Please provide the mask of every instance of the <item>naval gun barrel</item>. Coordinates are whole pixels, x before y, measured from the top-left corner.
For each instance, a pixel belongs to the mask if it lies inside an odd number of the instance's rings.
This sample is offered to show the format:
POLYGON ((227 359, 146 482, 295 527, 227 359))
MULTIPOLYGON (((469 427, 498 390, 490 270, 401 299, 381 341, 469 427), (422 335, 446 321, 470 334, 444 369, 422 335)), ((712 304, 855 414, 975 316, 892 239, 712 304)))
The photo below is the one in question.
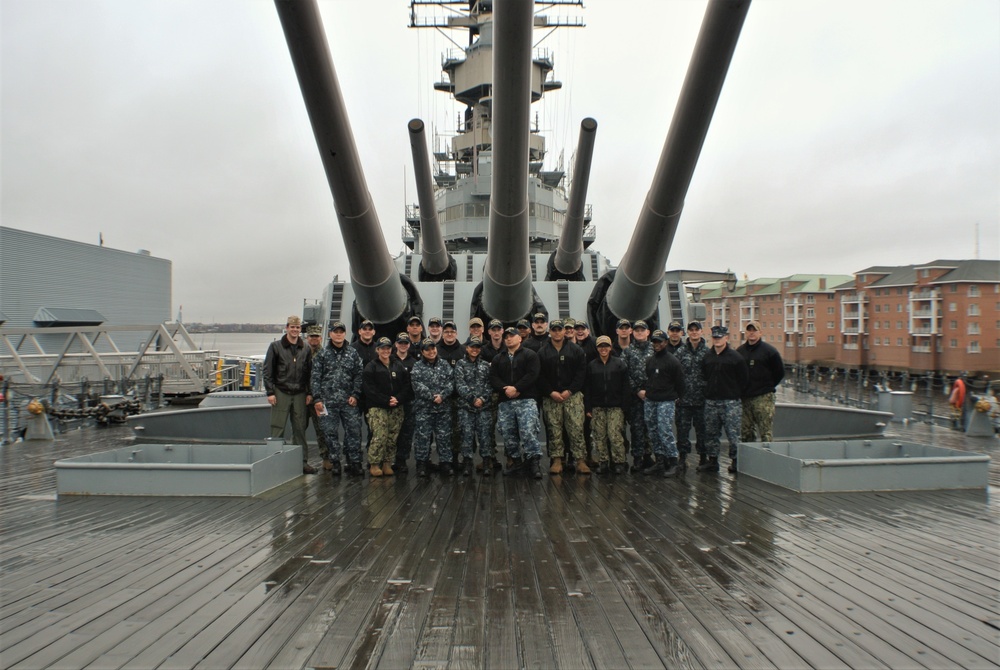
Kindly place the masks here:
POLYGON ((629 246, 618 267, 607 297, 608 306, 616 317, 642 320, 655 312, 667 259, 690 183, 750 4, 750 0, 710 0, 651 187, 641 211, 629 246))
POLYGON ((456 279, 456 265, 445 247, 434 199, 428 153, 425 135, 425 123, 419 119, 413 119, 408 123, 408 127, 420 213, 420 247, 422 254, 420 267, 422 280, 439 279, 456 279))
POLYGON ((553 258, 553 267, 554 271, 549 279, 558 278, 584 279, 581 272, 582 263, 585 204, 589 182, 597 125, 596 120, 588 117, 581 122, 580 133, 573 172, 573 178, 568 208, 558 246, 553 258))
POLYGON ((274 0, 286 39, 332 195, 348 259, 358 309, 363 317, 382 325, 400 317, 408 305, 408 297, 388 250, 364 175, 344 102, 315 0, 274 0))
POLYGON ((488 247, 483 282, 482 306, 490 316, 508 322, 524 317, 532 306, 532 278, 529 260, 528 195, 528 168, 531 90, 531 56, 534 0, 505 0, 494 5, 494 28, 492 104, 493 158, 488 247))

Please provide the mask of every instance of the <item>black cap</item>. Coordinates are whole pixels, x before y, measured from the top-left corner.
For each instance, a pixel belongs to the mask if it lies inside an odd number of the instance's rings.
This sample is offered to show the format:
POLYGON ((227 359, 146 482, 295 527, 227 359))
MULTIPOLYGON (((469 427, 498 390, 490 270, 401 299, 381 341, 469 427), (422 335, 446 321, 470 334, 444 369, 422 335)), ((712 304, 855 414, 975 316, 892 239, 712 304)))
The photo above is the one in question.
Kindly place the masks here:
POLYGON ((530 328, 530 323, 526 320, 522 319, 517 322, 516 327, 519 328, 530 328))
POLYGON ((482 340, 478 337, 470 337, 465 344, 466 347, 482 347, 482 340))
POLYGON ((508 327, 504 332, 504 336, 515 335, 519 335, 517 329, 512 327, 508 327))
POLYGON ((455 330, 457 330, 457 326, 455 322, 453 321, 447 321, 443 323, 443 328, 447 329, 449 328, 455 330))
POLYGON ((443 323, 441 318, 439 317, 432 317, 427 323, 428 326, 435 325, 442 325, 443 323))
POLYGON ((653 331, 650 337, 651 341, 665 341, 669 338, 663 330, 658 329, 653 331))
POLYGON ((631 327, 631 323, 629 320, 625 319, 619 319, 616 325, 616 329, 617 329, 625 327, 631 327))
POLYGON ((421 324, 422 324, 422 322, 419 316, 415 315, 412 315, 407 321, 407 325, 411 324, 415 322, 421 324))
POLYGON ((683 331, 683 326, 680 321, 674 320, 669 323, 668 328, 669 331, 683 331))
POLYGON ((556 320, 551 321, 549 325, 549 330, 558 329, 564 329, 564 324, 563 320, 559 319, 554 319, 556 320))
POLYGON ((425 338, 421 344, 421 349, 424 350, 431 348, 437 348, 437 343, 433 339, 429 338, 425 338))
POLYGON ((347 330, 346 326, 344 322, 338 320, 331 323, 329 330, 332 331, 338 330, 338 329, 346 331, 347 330))
POLYGON ((589 329, 589 326, 586 321, 578 320, 575 323, 575 329, 586 328, 584 329, 589 329))
POLYGON ((539 321, 548 321, 548 317, 544 313, 538 312, 532 315, 532 321, 536 322, 539 321))
POLYGON ((702 329, 702 324, 698 321, 690 321, 687 327, 688 330, 695 329, 702 329))
POLYGON ((409 336, 404 332, 402 332, 397 335, 395 342, 398 343, 403 343, 410 344, 409 336))
POLYGON ((392 347, 392 341, 387 337, 380 337, 376 343, 376 348, 379 349, 385 347, 392 347))
POLYGON ((648 329, 648 324, 643 320, 638 320, 632 325, 633 329, 648 329))
POLYGON ((727 327, 718 325, 711 328, 711 333, 713 338, 720 338, 725 336, 729 334, 729 331, 727 327))
POLYGON ((360 328, 369 327, 375 328, 373 322, 367 319, 361 321, 360 328))
POLYGON ((503 322, 497 319, 493 319, 489 322, 488 329, 492 329, 496 327, 503 328, 503 322))

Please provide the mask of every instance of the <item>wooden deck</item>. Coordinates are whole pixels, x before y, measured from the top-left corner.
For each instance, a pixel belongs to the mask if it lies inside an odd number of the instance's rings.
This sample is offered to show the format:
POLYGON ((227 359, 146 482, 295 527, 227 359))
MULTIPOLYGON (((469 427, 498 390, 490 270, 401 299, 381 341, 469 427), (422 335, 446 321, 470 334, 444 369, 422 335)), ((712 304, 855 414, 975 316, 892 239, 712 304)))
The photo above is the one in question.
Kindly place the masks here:
POLYGON ((997 440, 963 438, 950 431, 921 426, 906 430, 929 442, 992 451, 991 491, 801 495, 730 474, 649 480, 640 476, 521 479, 413 478, 332 481, 326 476, 303 477, 254 499, 56 497, 53 460, 123 445, 130 440, 128 428, 74 431, 50 443, 20 443, 0 448, 1 557, 0 666, 7 668, 285 668, 407 667, 672 668, 996 668, 1000 663, 1000 515, 994 494, 1000 481, 997 440))

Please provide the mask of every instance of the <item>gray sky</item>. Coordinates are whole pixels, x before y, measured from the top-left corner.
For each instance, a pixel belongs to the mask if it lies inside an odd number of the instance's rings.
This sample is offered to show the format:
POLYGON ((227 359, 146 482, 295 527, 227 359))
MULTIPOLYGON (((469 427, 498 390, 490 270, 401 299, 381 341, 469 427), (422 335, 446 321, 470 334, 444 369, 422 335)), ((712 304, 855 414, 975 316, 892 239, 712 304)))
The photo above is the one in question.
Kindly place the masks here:
MULTIPOLYGON (((348 269, 334 210, 274 7, 263 0, 0 0, 2 225, 89 242, 127 250, 146 249, 173 262, 174 311, 183 304, 185 321, 280 321, 348 269)), ((1000 4, 994 0, 756 0, 750 9, 688 197, 667 267, 726 270, 755 277, 807 273, 851 273, 869 266, 974 257, 978 222, 980 258, 1000 256, 1000 4)), ((653 175, 706 4, 692 0, 588 0, 580 15, 588 27, 559 30, 539 45, 554 50, 555 76, 565 87, 534 106, 549 142, 549 169, 564 148, 568 164, 583 116, 600 122, 589 194, 598 230, 595 246, 617 263, 625 249, 653 175)), ((417 116, 442 133, 452 132, 459 107, 434 90, 442 51, 452 46, 438 32, 408 29, 408 3, 403 0, 328 0, 320 5, 365 171, 390 251, 399 253, 404 203, 416 201, 405 124, 417 116)))

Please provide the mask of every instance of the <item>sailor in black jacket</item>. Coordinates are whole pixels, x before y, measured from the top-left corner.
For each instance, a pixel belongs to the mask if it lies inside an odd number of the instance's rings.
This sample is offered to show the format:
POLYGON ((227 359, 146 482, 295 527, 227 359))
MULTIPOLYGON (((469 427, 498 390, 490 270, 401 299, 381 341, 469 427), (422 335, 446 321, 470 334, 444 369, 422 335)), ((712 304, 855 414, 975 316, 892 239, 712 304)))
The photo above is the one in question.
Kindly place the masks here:
POLYGON ((586 443, 584 437, 585 407, 582 393, 586 372, 586 355, 580 347, 566 337, 566 328, 562 319, 554 319, 549 326, 549 341, 539 349, 540 373, 538 383, 548 438, 548 450, 551 463, 549 474, 561 474, 563 467, 562 462, 565 452, 564 431, 569 439, 569 449, 576 462, 576 471, 580 474, 588 474, 590 470, 586 462, 586 443))
POLYGON ((784 364, 780 354, 776 348, 761 339, 760 322, 751 321, 745 326, 746 340, 737 350, 747 362, 749 374, 749 381, 742 398, 741 441, 754 441, 758 434, 761 441, 769 441, 773 439, 772 431, 775 406, 775 390, 785 375, 784 364))
POLYGON ((491 385, 498 393, 498 426, 503 436, 508 459, 515 460, 519 459, 519 450, 523 448, 530 474, 536 478, 541 478, 540 463, 541 452, 538 435, 540 425, 536 400, 537 390, 536 384, 539 373, 539 358, 533 351, 523 348, 521 338, 516 328, 508 328, 505 332, 506 351, 497 355, 491 363, 491 385))
POLYGON ((657 461, 642 473, 667 477, 677 474, 678 454, 674 429, 675 401, 683 395, 685 388, 683 369, 676 357, 668 351, 668 336, 663 330, 656 330, 650 336, 654 353, 646 360, 645 378, 639 391, 639 397, 645 402, 644 413, 648 435, 657 461))
POLYGON ((744 358, 728 345, 729 335, 727 326, 713 326, 711 330, 712 336, 712 347, 702 362, 702 371, 705 382, 706 455, 709 461, 698 466, 698 471, 717 472, 719 468, 718 459, 722 431, 725 430, 729 444, 729 455, 732 460, 729 470, 736 473, 736 461, 740 436, 742 408, 740 399, 748 381, 748 369, 744 358))
POLYGON ((623 407, 629 400, 630 387, 627 367, 621 358, 612 355, 612 340, 606 336, 599 336, 596 342, 597 357, 588 363, 584 391, 585 411, 591 422, 591 437, 598 474, 604 474, 609 470, 608 455, 610 442, 611 470, 616 474, 623 474, 625 470, 626 454, 624 439, 625 417, 623 407))
POLYGON ((403 405, 413 399, 409 372, 399 360, 391 355, 393 345, 390 339, 382 336, 376 343, 377 358, 366 365, 362 373, 362 389, 367 407, 366 414, 372 435, 369 447, 370 474, 374 477, 394 474, 391 463, 395 460, 396 442, 401 428, 404 415, 403 405))

